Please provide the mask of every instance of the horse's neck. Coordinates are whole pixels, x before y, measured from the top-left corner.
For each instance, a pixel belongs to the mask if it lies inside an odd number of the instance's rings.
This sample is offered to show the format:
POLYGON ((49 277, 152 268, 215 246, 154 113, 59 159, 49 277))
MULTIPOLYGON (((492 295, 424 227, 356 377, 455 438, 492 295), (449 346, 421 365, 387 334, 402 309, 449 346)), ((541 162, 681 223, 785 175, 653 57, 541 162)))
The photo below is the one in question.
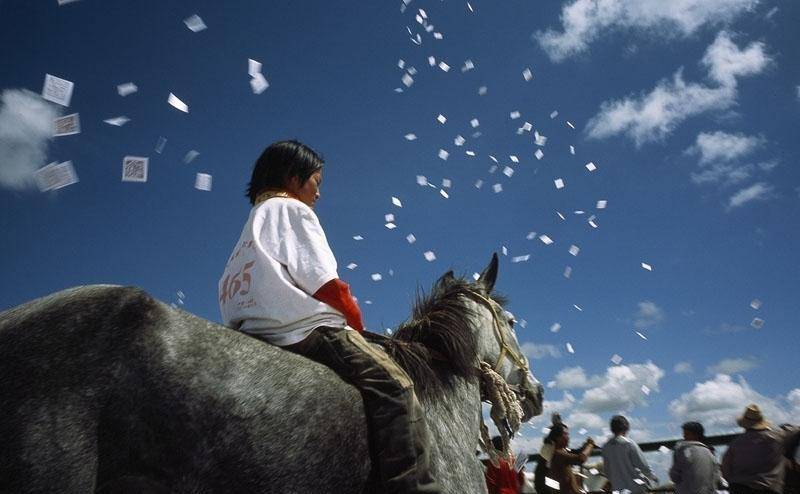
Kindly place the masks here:
MULTIPOLYGON (((422 400, 426 421, 430 434, 431 458, 437 477, 445 484, 449 484, 448 480, 478 484, 475 489, 485 485, 482 470, 475 454, 480 432, 481 409, 479 387, 477 380, 470 382, 459 380, 453 389, 433 397, 422 400)), ((481 492, 479 489, 471 492, 481 492)))

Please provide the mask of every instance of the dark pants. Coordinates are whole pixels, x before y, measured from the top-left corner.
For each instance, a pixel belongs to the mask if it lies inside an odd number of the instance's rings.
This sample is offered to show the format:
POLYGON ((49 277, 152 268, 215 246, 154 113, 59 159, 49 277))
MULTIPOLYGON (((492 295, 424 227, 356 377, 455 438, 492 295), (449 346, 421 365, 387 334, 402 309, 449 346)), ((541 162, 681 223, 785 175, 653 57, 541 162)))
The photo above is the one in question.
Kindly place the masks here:
POLYGON ((366 413, 372 464, 376 467, 383 493, 440 493, 440 488, 431 476, 428 449, 428 435, 422 409, 414 392, 413 383, 405 372, 383 352, 373 347, 357 331, 322 326, 317 328, 303 341, 283 348, 318 362, 332 369, 344 380, 358 388, 362 396, 366 413))
POLYGON ((734 484, 729 485, 729 490, 731 494, 780 494, 774 491, 763 489, 757 489, 747 486, 740 484, 734 484))

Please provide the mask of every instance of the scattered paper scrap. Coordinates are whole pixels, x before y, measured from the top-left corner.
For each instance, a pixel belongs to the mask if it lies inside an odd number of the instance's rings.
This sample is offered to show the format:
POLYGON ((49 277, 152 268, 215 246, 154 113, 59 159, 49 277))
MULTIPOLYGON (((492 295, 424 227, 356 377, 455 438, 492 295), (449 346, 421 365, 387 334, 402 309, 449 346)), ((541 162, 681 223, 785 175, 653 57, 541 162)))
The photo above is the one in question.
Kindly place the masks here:
POLYGON ((446 63, 444 61, 440 61, 438 65, 441 70, 445 72, 449 72, 450 68, 450 66, 446 63))
POLYGON ((566 124, 571 128, 574 130, 575 130, 575 126, 569 121, 566 121, 566 124))
POLYGON ((160 154, 162 153, 167 142, 166 138, 162 136, 160 136, 154 149, 156 153, 160 154))
POLYGON ((441 159, 446 161, 447 160, 449 156, 449 152, 443 149, 440 149, 438 153, 438 157, 441 159))
POLYGON ((649 271, 653 271, 653 269, 651 265, 647 263, 643 262, 641 262, 641 267, 646 270, 649 271))
POLYGON ((189 113, 189 106, 172 93, 169 93, 168 99, 168 103, 175 108, 185 113, 189 113))
POLYGON ((567 342, 565 346, 566 346, 566 351, 567 349, 568 353, 573 354, 575 353, 574 349, 571 343, 567 342))
POLYGON ((351 262, 347 266, 346 265, 347 269, 352 270, 356 269, 358 265, 355 263, 351 262))
POLYGON ((379 273, 375 273, 371 274, 371 279, 374 281, 378 281, 382 280, 382 275, 379 273))
POLYGON ((561 189, 565 187, 564 180, 561 178, 559 178, 554 180, 555 187, 558 189, 561 189))
POLYGON ((440 114, 437 117, 437 121, 441 124, 442 124, 446 123, 447 119, 444 115, 440 114))
POLYGON ((762 304, 762 303, 759 299, 755 299, 751 301, 750 306, 751 308, 755 310, 759 310, 762 304))
POLYGON ((503 189, 502 184, 498 183, 497 183, 492 186, 494 193, 499 193, 503 191, 503 189))
POLYGON ((255 78, 257 74, 261 73, 262 65, 261 63, 253 59, 248 59, 248 75, 255 78))
POLYGON ((391 199, 392 204, 397 207, 402 208, 403 206, 401 201, 399 198, 392 196, 391 199))
POLYGON ((595 171, 597 168, 597 166, 592 162, 588 162, 585 166, 588 171, 595 171))
POLYGON ((661 445, 658 449, 659 452, 663 454, 667 454, 671 452, 670 448, 664 445, 661 445))
POLYGON ((569 146, 570 154, 575 155, 575 149, 573 145, 571 145, 569 146))
POLYGON ((444 188, 448 188, 452 187, 452 183, 451 179, 445 178, 443 178, 442 183, 442 187, 444 188))
POLYGON ((80 121, 78 112, 73 114, 54 119, 54 137, 72 135, 80 133, 80 121))
POLYGON ((117 85, 117 91, 120 96, 124 97, 134 93, 138 91, 137 85, 132 82, 127 82, 129 83, 125 83, 117 85))
POLYGON ((405 140, 412 141, 417 139, 417 137, 415 134, 411 133, 404 135, 405 140))
POLYGON ((514 169, 508 166, 506 166, 503 170, 503 174, 510 178, 513 174, 514 173, 514 169))
POLYGON ((511 111, 509 115, 511 120, 520 118, 521 115, 519 111, 511 111))
POLYGON ((552 111, 549 115, 551 119, 553 119, 558 115, 558 111, 556 110, 552 111))
POLYGON ((556 333, 560 331, 561 327, 561 324, 557 322, 551 325, 550 330, 552 333, 556 333))
POLYGON ((131 120, 128 117, 124 116, 120 116, 112 118, 106 119, 103 122, 113 126, 122 126, 131 120))
POLYGON ((441 195, 446 199, 450 198, 449 197, 449 195, 444 189, 440 189, 440 195, 441 195))
POLYGON ((649 395, 650 393, 650 388, 647 386, 643 384, 640 389, 645 395, 649 395))
POLYGON ((206 191, 211 191, 212 187, 212 177, 210 174, 202 173, 197 173, 196 175, 195 188, 199 190, 206 191))
POLYGON ((423 255, 426 260, 426 261, 431 262, 435 260, 437 258, 436 257, 433 251, 426 251, 423 255))
POLYGON ((74 83, 70 81, 48 74, 46 74, 42 94, 44 99, 63 106, 68 107, 70 103, 74 87, 74 83))
POLYGON ((641 338, 645 340, 649 339, 642 333, 638 331, 635 331, 636 334, 641 338))
POLYGON ((187 28, 193 32, 199 32, 208 28, 200 16, 195 14, 183 20, 187 28))
POLYGON ((487 86, 482 86, 478 88, 478 94, 481 96, 486 95, 488 90, 487 86))
POLYGON ((579 254, 580 250, 580 248, 579 247, 575 245, 571 245, 569 249, 569 253, 574 256, 576 256, 579 254))
POLYGON ((610 361, 616 365, 619 365, 623 360, 623 359, 620 355, 616 354, 615 354, 611 357, 610 361))
POLYGON ((607 200, 598 200, 596 204, 596 209, 605 209, 607 206, 607 200))
POLYGON ((553 243, 553 241, 548 235, 544 234, 543 234, 539 236, 540 241, 546 245, 549 245, 553 243))
POLYGON ((752 320, 751 325, 753 328, 757 329, 761 329, 763 326, 765 321, 762 319, 757 317, 752 320))
POLYGON ((541 160, 544 156, 544 154, 542 150, 541 149, 537 149, 534 154, 534 156, 538 159, 536 160, 541 160))
POLYGON ((475 181, 474 187, 480 189, 483 185, 484 181, 479 179, 475 181))
POLYGON ((189 164, 201 154, 197 151, 195 150, 191 150, 186 153, 186 154, 183 159, 184 164, 189 164))
POLYGON ((584 310, 579 306, 577 304, 573 304, 573 307, 577 310, 581 312, 584 310))
POLYGON ((532 72, 530 68, 527 68, 523 70, 522 74, 525 81, 531 81, 533 77, 533 76, 532 72))
POLYGON ((250 81, 251 89, 254 94, 260 94, 269 88, 269 83, 263 74, 259 73, 252 77, 250 81))
POLYGON ((122 182, 146 182, 148 177, 148 170, 149 158, 145 157, 127 156, 123 157, 122 182))
POLYGON ((394 222, 395 220, 394 214, 390 213, 384 215, 384 220, 387 222, 394 222))
POLYGON ((416 242, 416 238, 414 234, 408 234, 406 237, 407 242, 410 244, 412 244, 416 242))
POLYGON ((572 267, 570 266, 566 266, 564 272, 563 271, 563 276, 568 279, 571 277, 572 269, 572 267))
POLYGON ((527 255, 513 256, 511 262, 514 263, 525 262, 529 260, 530 256, 529 254, 525 254, 527 255))
POLYGON ((396 224, 392 223, 393 222, 389 222, 384 225, 387 229, 392 230, 396 228, 396 224))
POLYGON ((421 175, 417 175, 416 178, 416 183, 421 186, 425 186, 429 184, 427 179, 426 177, 421 175))
POLYGON ((364 239, 364 237, 360 235, 356 235, 352 237, 352 238, 357 241, 360 241, 364 239))
POLYGON ((71 160, 61 163, 51 163, 41 168, 36 171, 34 177, 38 187, 41 192, 53 191, 73 184, 79 181, 71 160))

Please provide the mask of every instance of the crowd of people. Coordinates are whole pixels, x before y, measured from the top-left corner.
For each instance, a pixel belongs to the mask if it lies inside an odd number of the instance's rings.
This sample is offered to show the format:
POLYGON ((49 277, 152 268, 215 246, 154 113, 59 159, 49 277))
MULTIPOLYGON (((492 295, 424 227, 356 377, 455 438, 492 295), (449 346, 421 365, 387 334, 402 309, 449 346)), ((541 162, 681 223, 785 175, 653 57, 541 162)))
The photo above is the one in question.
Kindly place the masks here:
MULTIPOLYGON (((768 422, 757 405, 750 404, 736 422, 745 430, 731 442, 719 463, 713 445, 707 443, 703 424, 693 421, 682 424, 683 440, 675 443, 669 477, 676 494, 714 494, 722 489, 734 494, 800 494, 800 466, 797 458, 800 439, 800 428, 787 424, 777 427, 768 422)), ((585 463, 596 446, 590 437, 577 449, 569 449, 569 427, 563 422, 558 414, 554 414, 552 424, 540 450, 538 463, 534 475, 535 492, 539 494, 577 494, 585 491, 581 476, 573 467, 585 463)), ((613 435, 602 447, 602 465, 597 466, 606 480, 601 489, 608 492, 636 494, 647 492, 659 483, 639 446, 627 436, 631 425, 625 416, 615 415, 610 422, 610 429, 613 435)), ((490 494, 517 494, 523 492, 524 476, 518 471, 514 474, 511 463, 502 459, 487 467, 487 484, 490 494)))

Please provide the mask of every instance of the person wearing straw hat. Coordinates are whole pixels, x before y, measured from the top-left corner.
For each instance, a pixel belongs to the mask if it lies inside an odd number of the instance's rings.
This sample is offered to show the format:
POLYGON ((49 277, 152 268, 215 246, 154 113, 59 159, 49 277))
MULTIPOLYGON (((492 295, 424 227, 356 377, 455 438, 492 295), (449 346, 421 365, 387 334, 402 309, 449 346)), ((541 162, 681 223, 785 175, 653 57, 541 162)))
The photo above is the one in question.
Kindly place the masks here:
POLYGON ((773 428, 765 419, 758 405, 751 404, 746 407, 742 416, 737 419, 737 424, 745 429, 745 432, 731 442, 722 459, 722 474, 729 484, 731 494, 782 493, 785 463, 784 458, 786 435, 777 428, 773 428))
POLYGON ((680 441, 675 445, 673 457, 673 464, 669 471, 670 479, 674 482, 676 494, 714 494, 719 476, 719 468, 711 448, 705 444, 704 428, 699 422, 687 422, 682 425, 684 441, 680 441))

